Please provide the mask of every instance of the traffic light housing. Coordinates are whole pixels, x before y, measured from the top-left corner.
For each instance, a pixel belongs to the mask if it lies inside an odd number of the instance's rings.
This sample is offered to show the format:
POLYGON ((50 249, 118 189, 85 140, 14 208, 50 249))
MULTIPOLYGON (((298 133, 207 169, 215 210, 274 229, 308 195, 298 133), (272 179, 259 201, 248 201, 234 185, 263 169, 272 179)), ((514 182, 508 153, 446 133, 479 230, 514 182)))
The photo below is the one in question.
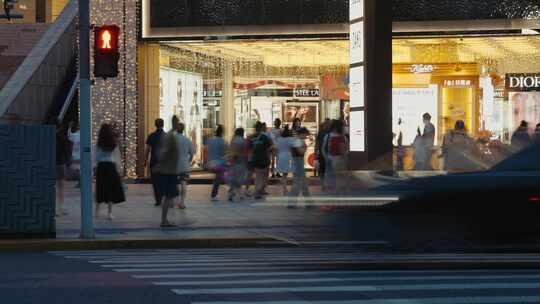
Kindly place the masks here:
POLYGON ((118 47, 120 28, 116 25, 102 25, 94 28, 94 77, 99 78, 113 78, 118 76, 118 70, 119 52, 118 47))

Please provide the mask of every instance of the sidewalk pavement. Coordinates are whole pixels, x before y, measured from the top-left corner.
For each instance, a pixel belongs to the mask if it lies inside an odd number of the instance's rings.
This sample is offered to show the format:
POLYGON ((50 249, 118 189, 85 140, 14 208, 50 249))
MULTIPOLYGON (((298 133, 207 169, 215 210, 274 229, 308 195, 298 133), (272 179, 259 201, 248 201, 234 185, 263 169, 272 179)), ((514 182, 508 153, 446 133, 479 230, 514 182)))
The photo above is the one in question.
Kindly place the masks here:
MULTIPOLYGON (((266 201, 257 201, 249 199, 232 203, 225 200, 228 187, 224 186, 220 189, 219 201, 213 203, 210 199, 211 185, 199 184, 189 185, 185 210, 175 209, 169 211, 169 219, 179 227, 160 229, 161 207, 155 207, 151 184, 128 184, 127 202, 113 206, 114 220, 107 219, 107 205, 101 206, 101 212, 94 220, 95 240, 82 242, 79 238, 80 230, 80 189, 75 188, 75 182, 67 182, 65 186, 65 202, 62 210, 67 212, 56 217, 57 238, 54 245, 50 240, 28 240, 24 242, 26 247, 32 249, 39 248, 46 244, 47 250, 66 248, 81 249, 118 248, 188 247, 258 246, 262 244, 285 245, 295 246, 309 242, 357 242, 364 243, 368 249, 373 248, 379 249, 387 243, 389 238, 398 238, 404 234, 403 227, 412 227, 410 223, 419 221, 415 217, 395 218, 382 214, 367 213, 355 214, 348 210, 337 210, 326 208, 305 208, 304 202, 300 198, 299 208, 293 209, 286 208, 287 198, 281 198, 281 185, 269 185, 267 189, 270 193, 266 201)), ((353 173, 349 179, 351 192, 356 193, 381 183, 380 175, 372 173, 353 173)), ((310 178, 310 189, 315 196, 322 194, 316 178, 310 178)), ((0 250, 13 247, 17 244, 22 244, 20 240, 0 242, 0 250)))
MULTIPOLYGON (((335 216, 317 208, 310 209, 302 208, 291 209, 273 204, 266 206, 264 201, 256 201, 252 199, 231 203, 226 200, 227 187, 223 186, 220 190, 219 201, 215 202, 210 201, 211 185, 189 185, 185 211, 176 208, 169 212, 169 219, 179 227, 163 229, 159 227, 161 215, 161 207, 155 207, 151 186, 147 184, 129 184, 127 194, 127 202, 113 206, 114 220, 107 219, 107 205, 101 206, 101 212, 94 220, 96 239, 138 239, 142 238, 159 239, 196 239, 235 238, 269 238, 286 241, 309 236, 320 230, 330 229, 328 220, 335 216)), ((80 228, 80 191, 75 188, 73 183, 67 183, 66 188, 64 209, 68 214, 61 214, 56 218, 57 238, 68 240, 78 239, 80 228)), ((279 186, 269 186, 268 190, 273 197, 279 197, 279 186)))

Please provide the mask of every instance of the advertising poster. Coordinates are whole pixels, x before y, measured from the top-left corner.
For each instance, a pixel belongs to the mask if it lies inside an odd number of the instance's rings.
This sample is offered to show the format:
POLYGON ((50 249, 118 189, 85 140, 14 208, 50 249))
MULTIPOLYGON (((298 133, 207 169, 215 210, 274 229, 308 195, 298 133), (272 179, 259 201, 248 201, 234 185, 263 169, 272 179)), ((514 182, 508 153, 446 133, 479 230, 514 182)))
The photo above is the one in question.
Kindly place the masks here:
POLYGON ((300 118, 302 126, 308 129, 310 134, 306 140, 307 150, 305 158, 307 168, 312 166, 308 161, 312 154, 314 154, 315 142, 316 137, 318 129, 318 103, 304 103, 290 102, 283 104, 283 124, 287 124, 292 127, 292 123, 295 118, 300 118))
POLYGON ((253 123, 249 125, 251 125, 259 121, 267 124, 268 128, 273 126, 273 102, 267 97, 251 97, 251 104, 250 121, 253 123))
POLYGON ((194 166, 197 167, 201 165, 203 115, 203 80, 202 75, 163 67, 160 67, 160 90, 162 96, 160 100, 160 116, 165 122, 165 130, 168 131, 171 127, 171 119, 173 115, 177 115, 180 121, 184 123, 186 127, 185 134, 193 143, 197 148, 197 154, 194 160, 194 166))
POLYGON ((350 51, 350 65, 364 62, 364 22, 358 22, 350 24, 350 45, 349 43, 350 51))
POLYGON ((512 133, 517 129, 521 122, 521 121, 525 121, 529 123, 530 132, 532 133, 534 128, 537 123, 540 123, 540 92, 509 92, 509 99, 512 109, 512 124, 510 127, 510 133, 512 133))
MULTIPOLYGON (((412 145, 417 133, 418 127, 422 132, 424 127, 422 117, 424 113, 429 113, 432 117, 431 121, 436 128, 438 124, 438 91, 436 85, 432 85, 427 88, 397 88, 393 89, 393 103, 392 107, 393 117, 393 132, 397 137, 401 131, 403 135, 403 145, 412 145)), ((437 141, 437 137, 434 139, 437 141)))
POLYGON ((318 125, 318 105, 311 103, 302 104, 296 103, 286 103, 283 107, 283 123, 292 123, 295 118, 299 118, 303 124, 313 124, 318 125))
POLYGON ((350 151, 357 152, 366 152, 365 141, 365 111, 355 111, 350 113, 350 151))
POLYGON ((365 93, 364 84, 364 66, 359 66, 350 69, 350 106, 354 108, 359 107, 365 107, 364 98, 365 98, 364 91, 365 93))

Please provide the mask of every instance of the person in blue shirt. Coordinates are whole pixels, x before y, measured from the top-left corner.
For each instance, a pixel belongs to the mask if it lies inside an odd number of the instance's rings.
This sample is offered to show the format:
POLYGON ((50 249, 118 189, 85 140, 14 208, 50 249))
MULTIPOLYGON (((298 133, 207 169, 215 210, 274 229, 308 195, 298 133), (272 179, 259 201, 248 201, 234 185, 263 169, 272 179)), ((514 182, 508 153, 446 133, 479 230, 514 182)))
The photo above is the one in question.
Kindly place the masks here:
POLYGON ((159 172, 158 168, 160 151, 160 147, 162 138, 165 133, 163 129, 164 125, 164 120, 159 118, 155 120, 155 124, 156 130, 147 137, 146 143, 146 147, 144 163, 144 168, 148 167, 150 172, 151 180, 153 188, 155 200, 155 206, 159 206, 163 198, 163 195, 159 188, 159 172), (148 159, 150 160, 148 164, 148 159))

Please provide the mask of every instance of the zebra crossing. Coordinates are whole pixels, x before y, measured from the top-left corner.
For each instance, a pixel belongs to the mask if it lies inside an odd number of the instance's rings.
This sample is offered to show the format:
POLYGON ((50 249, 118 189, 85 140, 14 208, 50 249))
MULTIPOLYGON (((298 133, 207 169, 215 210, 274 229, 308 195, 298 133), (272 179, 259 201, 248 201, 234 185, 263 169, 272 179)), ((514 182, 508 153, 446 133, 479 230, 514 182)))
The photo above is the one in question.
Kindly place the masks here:
MULTIPOLYGON (((54 251, 49 253, 71 260, 79 260, 95 265, 105 271, 122 273, 160 288, 165 288, 177 296, 180 303, 211 304, 246 304, 250 303, 273 304, 325 304, 329 303, 346 304, 378 304, 382 303, 399 304, 423 303, 443 304, 480 303, 540 303, 540 269, 398 270, 356 270, 349 265, 356 262, 381 261, 394 261, 405 258, 399 256, 369 255, 353 246, 333 247, 314 246, 310 247, 205 249, 69 251, 54 251)), ((468 259, 480 263, 493 260, 513 262, 540 261, 540 255, 495 255, 408 255, 406 259, 443 261, 468 259)))

